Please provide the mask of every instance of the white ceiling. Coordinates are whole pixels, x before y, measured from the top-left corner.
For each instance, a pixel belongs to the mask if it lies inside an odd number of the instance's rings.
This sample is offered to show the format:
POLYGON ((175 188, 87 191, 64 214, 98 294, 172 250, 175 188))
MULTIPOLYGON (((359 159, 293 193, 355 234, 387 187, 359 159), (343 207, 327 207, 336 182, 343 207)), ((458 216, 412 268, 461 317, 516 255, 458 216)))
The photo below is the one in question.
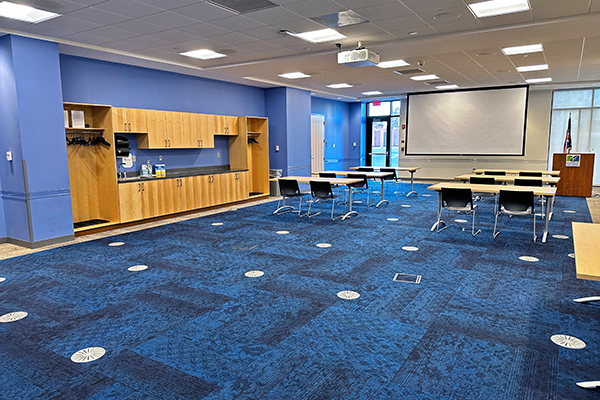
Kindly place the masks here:
POLYGON ((466 6, 475 0, 270 0, 279 6, 239 15, 203 1, 183 0, 14 0, 20 3, 63 14, 57 18, 36 25, 0 18, 0 33, 10 33, 58 41, 62 53, 132 64, 261 87, 289 86, 310 90, 320 96, 350 101, 367 98, 361 92, 379 90, 390 96, 435 89, 431 86, 394 73, 394 69, 372 67, 352 68, 337 64, 335 43, 313 44, 279 32, 283 30, 299 32, 325 28, 309 18, 351 9, 365 18, 369 22, 336 29, 349 38, 339 41, 345 50, 352 50, 359 43, 380 55, 382 61, 404 58, 411 66, 396 69, 417 68, 417 62, 424 62, 423 71, 464 88, 519 84, 530 78, 552 77, 552 84, 540 84, 535 87, 546 88, 589 86, 600 81, 600 0, 530 0, 531 11, 477 20, 466 6), (501 47, 543 43, 544 53, 505 57, 501 47), (201 48, 227 52, 228 57, 204 61, 184 57, 178 53, 201 48), (518 73, 514 67, 548 63, 549 71, 518 73), (310 78, 291 80, 280 78, 278 74, 297 71, 311 74, 310 78), (330 89, 326 84, 352 83, 354 88, 330 89))

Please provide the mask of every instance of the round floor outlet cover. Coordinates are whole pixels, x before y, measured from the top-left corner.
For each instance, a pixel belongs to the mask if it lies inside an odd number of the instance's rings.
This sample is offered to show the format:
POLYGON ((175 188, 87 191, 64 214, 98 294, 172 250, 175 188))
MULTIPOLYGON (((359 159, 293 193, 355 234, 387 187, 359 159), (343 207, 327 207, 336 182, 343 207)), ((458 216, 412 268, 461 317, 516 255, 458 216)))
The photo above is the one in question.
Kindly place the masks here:
POLYGON ((222 226, 223 224, 224 223, 215 222, 217 223, 213 223, 210 225, 215 226, 222 226))
POLYGON ((573 258, 575 258, 575 253, 570 253, 569 252, 568 257, 573 258))
POLYGON ((387 221, 391 221, 394 222, 400 220, 397 218, 387 218, 387 221))
POLYGON ((354 201, 351 203, 357 204, 361 204, 364 202, 362 201, 358 200, 360 201, 354 201))
POLYGON ((553 238, 560 239, 569 239, 569 236, 565 235, 562 235, 558 234, 556 235, 552 235, 553 238))
POLYGON ((563 210, 564 213, 576 213, 576 211, 572 210, 563 210))
POLYGON ((264 273, 263 271, 253 270, 251 271, 249 271, 244 274, 247 277, 253 278, 260 277, 264 275, 264 273))
POLYGON ((404 246, 403 245, 402 250, 409 251, 417 251, 419 250, 418 247, 412 246, 404 246))
POLYGON ((121 246, 125 244, 124 242, 113 242, 109 243, 109 246, 114 247, 116 247, 121 246))
POLYGON ((464 219, 455 219, 454 221, 458 223, 467 223, 468 221, 464 219))
POLYGON ((16 321, 20 320, 24 318, 28 315, 28 313, 23 311, 16 311, 18 312, 13 312, 5 314, 1 316, 0 317, 0 323, 7 323, 16 321))
POLYGON ((289 234, 289 231, 282 230, 280 231, 275 232, 280 235, 284 235, 289 234))
POLYGON ((586 347, 586 343, 577 338, 572 336, 559 334, 560 335, 554 335, 550 338, 552 342, 562 347, 573 349, 582 349, 586 347))
POLYGON ((408 208, 412 207, 411 206, 411 205, 402 204, 401 207, 408 208))
POLYGON ((424 197, 429 197, 432 195, 428 194, 423 194, 424 197))
POLYGON ((148 266, 146 265, 134 265, 136 266, 129 267, 128 270, 133 272, 142 271, 148 269, 148 266))
POLYGON ((538 258, 530 256, 520 256, 519 259, 523 261, 532 262, 538 262, 539 260, 538 258))
POLYGON ((360 294, 356 292, 352 291, 346 291, 348 290, 344 291, 341 291, 337 293, 337 296, 342 299, 348 300, 352 300, 356 299, 360 297, 360 294))
POLYGON ((332 246, 331 244, 327 243, 320 243, 316 245, 317 247, 322 248, 328 248, 332 246))
POLYGON ((6 280, 6 278, 2 277, 0 277, 0 282, 2 282, 6 280))
POLYGON ((74 353, 71 357, 71 361, 78 363, 85 363, 89 362, 94 361, 102 357, 106 352, 105 348, 97 347, 90 347, 78 351, 74 353))

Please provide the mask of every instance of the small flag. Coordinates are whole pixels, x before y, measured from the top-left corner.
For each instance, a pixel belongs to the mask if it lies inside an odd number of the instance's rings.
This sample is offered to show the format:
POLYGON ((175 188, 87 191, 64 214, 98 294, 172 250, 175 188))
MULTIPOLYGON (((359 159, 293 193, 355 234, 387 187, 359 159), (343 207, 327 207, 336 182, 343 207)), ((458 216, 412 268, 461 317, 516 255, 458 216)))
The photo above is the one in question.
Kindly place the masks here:
POLYGON ((571 114, 569 114, 569 117, 567 126, 566 135, 563 147, 563 152, 570 153, 570 152, 572 148, 571 131, 571 114))

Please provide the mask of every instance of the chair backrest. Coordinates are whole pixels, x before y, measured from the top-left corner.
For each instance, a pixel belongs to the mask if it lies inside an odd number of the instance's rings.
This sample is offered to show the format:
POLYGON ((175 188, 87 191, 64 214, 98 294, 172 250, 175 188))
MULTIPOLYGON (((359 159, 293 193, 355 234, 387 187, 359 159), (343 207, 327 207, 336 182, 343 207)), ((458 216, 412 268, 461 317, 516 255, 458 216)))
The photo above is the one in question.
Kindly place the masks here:
POLYGON ((484 171, 484 175, 490 175, 501 176, 505 176, 506 174, 506 172, 504 171, 484 171))
POLYGON ((472 210, 473 204, 472 192, 470 188, 443 188, 441 189, 442 193, 442 205, 445 207, 466 207, 470 202, 472 210))
POLYGON ((382 167, 381 169, 380 167, 380 172, 385 173, 391 173, 394 175, 389 175, 385 177, 384 176, 384 180, 397 180, 396 171, 394 168, 386 168, 382 167))
POLYGON ((322 199, 329 198, 333 198, 333 194, 330 182, 328 181, 315 181, 311 180, 310 183, 311 192, 313 197, 322 199))
POLYGON ((348 186, 356 188, 368 188, 368 182, 367 177, 365 174, 353 173, 348 173, 347 176, 348 179, 362 179, 362 181, 357 183, 355 183, 348 185, 348 186))
POLYGON ((542 172, 524 171, 520 171, 518 176, 535 177, 542 177, 542 172))
POLYGON ((278 181, 281 195, 286 197, 299 196, 301 195, 298 183, 298 181, 294 179, 279 179, 278 181))
POLYGON ((319 177, 322 178, 337 178, 337 175, 333 172, 319 172, 319 177))
POLYGON ((372 167, 359 167, 358 166, 357 171, 366 172, 374 172, 374 168, 372 167))
POLYGON ((515 186, 529 186, 542 187, 543 183, 542 179, 525 179, 515 178, 514 183, 515 186))
POLYGON ((472 184, 485 184, 494 185, 495 183, 495 179, 492 177, 486 177, 478 176, 476 177, 471 177, 469 178, 469 182, 472 184))
POLYGON ((508 211, 522 212, 527 210, 531 207, 531 213, 534 213, 534 193, 530 191, 499 190, 499 194, 498 209, 500 210, 502 206, 508 211))

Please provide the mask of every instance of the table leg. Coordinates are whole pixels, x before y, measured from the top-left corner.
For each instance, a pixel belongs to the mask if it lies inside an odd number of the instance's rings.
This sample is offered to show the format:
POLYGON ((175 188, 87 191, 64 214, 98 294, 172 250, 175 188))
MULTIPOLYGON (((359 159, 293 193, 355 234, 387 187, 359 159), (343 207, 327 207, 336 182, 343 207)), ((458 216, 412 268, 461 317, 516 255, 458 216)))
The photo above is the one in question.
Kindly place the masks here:
POLYGON ((417 192, 413 190, 414 176, 414 171, 410 171, 411 177, 411 190, 407 195, 406 197, 408 198, 410 195, 414 193, 416 196, 417 194, 417 192))
POLYGON ((358 212, 352 210, 352 189, 348 184, 349 196, 349 208, 348 212, 340 219, 344 220, 347 218, 348 218, 353 215, 358 215, 358 212))
POLYGON ((381 182, 381 200, 377 203, 376 208, 380 206, 382 204, 386 203, 390 204, 389 203, 388 201, 384 199, 384 178, 380 178, 381 182))
POLYGON ((548 233, 548 229, 549 221, 551 213, 551 210, 548 209, 548 207, 552 207, 553 196, 544 196, 546 197, 546 201, 547 207, 545 214, 545 226, 544 231, 542 237, 542 243, 545 243, 547 239, 548 233))
POLYGON ((441 220, 442 206, 442 193, 440 189, 438 192, 438 205, 437 216, 437 220, 433 225, 429 231, 433 231, 437 229, 441 224, 446 225, 446 223, 445 222, 441 220))

